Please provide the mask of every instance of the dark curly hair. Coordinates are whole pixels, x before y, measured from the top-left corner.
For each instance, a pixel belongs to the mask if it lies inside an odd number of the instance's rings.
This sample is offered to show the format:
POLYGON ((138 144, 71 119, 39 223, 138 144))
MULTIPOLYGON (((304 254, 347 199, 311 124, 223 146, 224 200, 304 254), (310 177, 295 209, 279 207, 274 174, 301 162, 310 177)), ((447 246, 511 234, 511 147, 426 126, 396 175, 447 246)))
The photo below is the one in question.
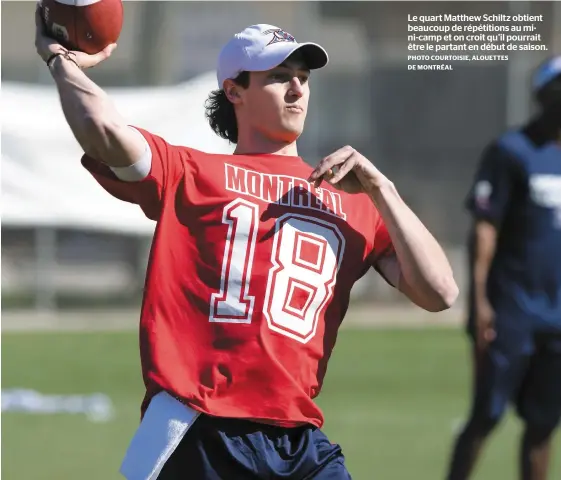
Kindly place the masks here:
MULTIPOLYGON (((238 142, 238 134, 237 121, 233 104, 228 99, 223 89, 219 89, 211 92, 205 103, 205 115, 209 123, 212 130, 219 136, 235 144, 238 142)), ((249 87, 250 77, 249 72, 245 71, 237 76, 233 81, 243 88, 249 87)))

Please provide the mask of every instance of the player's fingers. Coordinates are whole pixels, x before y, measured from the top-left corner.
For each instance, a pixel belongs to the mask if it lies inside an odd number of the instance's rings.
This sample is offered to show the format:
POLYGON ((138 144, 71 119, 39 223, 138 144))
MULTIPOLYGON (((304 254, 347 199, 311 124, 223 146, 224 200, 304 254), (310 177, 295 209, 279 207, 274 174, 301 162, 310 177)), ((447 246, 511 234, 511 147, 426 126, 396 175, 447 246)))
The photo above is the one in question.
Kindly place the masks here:
POLYGON ((42 15, 42 9, 41 4, 37 1, 35 12, 35 20, 36 30, 41 32, 43 31, 44 23, 42 15))
POLYGON ((116 44, 110 44, 101 51, 96 54, 90 56, 93 58, 91 59, 96 61, 96 63, 98 63, 104 60, 110 56, 115 49, 116 48, 116 44))
POLYGON ((321 179, 325 173, 329 170, 329 166, 326 164, 325 159, 321 161, 320 161, 313 171, 311 173, 308 179, 308 181, 316 181, 321 179))
POLYGON ((36 6, 35 17, 36 30, 35 41, 35 45, 37 50, 39 54, 43 57, 52 53, 51 46, 59 43, 55 39, 51 38, 47 30, 44 18, 43 13, 42 7, 39 1, 36 6))
POLYGON ((89 55, 79 55, 79 61, 80 67, 85 68, 90 68, 98 64, 109 57, 116 48, 116 44, 111 44, 101 51, 95 54, 89 55))
POLYGON ((46 50, 47 52, 49 43, 52 43, 52 40, 47 38, 46 33, 46 29, 44 21, 42 14, 42 8, 40 4, 41 3, 37 3, 35 13, 35 23, 36 27, 35 38, 35 46, 38 54, 43 58, 47 55, 46 50))
POLYGON ((107 56, 104 58, 108 58, 114 51, 117 47, 117 44, 115 43, 108 45, 102 52, 107 56))
POLYGON ((40 32, 44 34, 46 30, 46 27, 43 7, 42 5, 42 1, 37 1, 36 5, 35 14, 35 21, 36 29, 40 31, 40 32))
POLYGON ((330 155, 321 160, 310 176, 310 181, 315 180, 319 178, 324 176, 329 170, 336 166, 341 164, 347 160, 351 156, 354 151, 351 147, 343 147, 330 155))
MULTIPOLYGON (((328 169, 326 173, 321 176, 317 177, 313 182, 315 188, 319 188, 323 180, 328 180, 334 176, 334 170, 332 169, 328 169)), ((312 181, 311 179, 308 181, 312 181)))
POLYGON ((327 166, 327 168, 331 168, 342 163, 348 159, 355 151, 351 146, 345 146, 329 155, 322 160, 318 166, 327 166))
POLYGON ((336 173, 332 177, 327 179, 331 184, 336 184, 340 182, 353 168, 356 164, 356 158, 352 154, 340 167, 336 173))

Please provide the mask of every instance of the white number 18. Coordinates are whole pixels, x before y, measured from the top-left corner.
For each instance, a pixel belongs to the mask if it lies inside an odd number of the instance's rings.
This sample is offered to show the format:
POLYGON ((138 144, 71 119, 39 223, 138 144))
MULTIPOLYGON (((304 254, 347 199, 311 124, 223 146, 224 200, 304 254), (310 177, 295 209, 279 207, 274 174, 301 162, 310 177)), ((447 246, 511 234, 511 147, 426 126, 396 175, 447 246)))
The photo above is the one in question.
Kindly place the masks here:
MULTIPOLYGON (((297 214, 287 213, 276 220, 270 262, 273 266, 268 272, 263 312, 270 329, 302 343, 307 343, 315 334, 320 315, 332 298, 337 274, 344 252, 345 240, 337 226, 324 220, 297 214)), ((229 226, 225 243, 220 291, 211 295, 211 311, 209 320, 213 322, 236 323, 251 323, 255 298, 249 294, 259 220, 259 206, 244 199, 236 199, 223 209, 223 222, 229 226)))

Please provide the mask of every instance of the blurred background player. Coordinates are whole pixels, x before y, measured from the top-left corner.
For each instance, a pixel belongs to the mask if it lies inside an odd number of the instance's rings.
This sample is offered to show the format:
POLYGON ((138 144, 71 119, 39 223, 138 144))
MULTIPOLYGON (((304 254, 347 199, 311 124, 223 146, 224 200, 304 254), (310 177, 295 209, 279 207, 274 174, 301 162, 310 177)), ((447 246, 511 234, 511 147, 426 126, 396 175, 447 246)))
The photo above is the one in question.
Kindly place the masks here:
POLYGON ((518 414, 525 424, 520 447, 520 478, 527 480, 544 480, 547 476, 551 440, 561 416, 561 56, 549 60, 539 67, 533 78, 533 90, 540 112, 521 128, 508 131, 490 144, 484 153, 467 201, 467 207, 473 216, 469 253, 471 277, 468 330, 473 343, 474 381, 473 403, 469 418, 457 439, 447 480, 461 480, 469 478, 485 441, 501 418, 509 402, 514 403, 518 414))
POLYGON ((108 95, 82 72, 109 57, 114 45, 96 55, 68 51, 45 34, 37 11, 36 48, 56 82, 64 114, 84 153, 82 164, 106 190, 116 198, 139 205, 148 217, 158 222, 147 273, 140 325, 140 349, 146 392, 142 408, 143 418, 120 470, 128 480, 150 479, 349 478, 340 447, 322 434, 323 415, 313 399, 319 394, 338 329, 348 308, 351 286, 372 267, 421 308, 434 312, 450 308, 459 293, 450 266, 439 244, 402 200, 393 185, 371 162, 351 147, 343 147, 325 158, 313 169, 299 157, 296 142, 302 133, 308 107, 310 70, 326 66, 327 52, 317 44, 297 43, 293 36, 274 25, 254 25, 237 34, 222 48, 217 64, 218 89, 211 95, 208 115, 214 130, 236 144, 234 155, 216 155, 173 144, 143 129, 129 127, 116 110, 108 95))

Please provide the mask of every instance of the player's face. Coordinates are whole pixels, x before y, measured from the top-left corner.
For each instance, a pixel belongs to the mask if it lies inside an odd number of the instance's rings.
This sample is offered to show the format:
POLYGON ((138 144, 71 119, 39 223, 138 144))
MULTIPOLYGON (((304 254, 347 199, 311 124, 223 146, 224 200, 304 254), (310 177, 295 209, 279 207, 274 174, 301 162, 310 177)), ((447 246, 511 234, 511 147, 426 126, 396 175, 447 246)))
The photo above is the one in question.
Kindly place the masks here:
POLYGON ((240 116, 239 121, 245 123, 251 129, 276 142, 293 143, 302 133, 307 112, 310 91, 308 81, 310 73, 303 60, 298 56, 292 56, 279 66, 269 71, 251 73, 249 87, 241 93, 242 101, 238 112, 240 116))

